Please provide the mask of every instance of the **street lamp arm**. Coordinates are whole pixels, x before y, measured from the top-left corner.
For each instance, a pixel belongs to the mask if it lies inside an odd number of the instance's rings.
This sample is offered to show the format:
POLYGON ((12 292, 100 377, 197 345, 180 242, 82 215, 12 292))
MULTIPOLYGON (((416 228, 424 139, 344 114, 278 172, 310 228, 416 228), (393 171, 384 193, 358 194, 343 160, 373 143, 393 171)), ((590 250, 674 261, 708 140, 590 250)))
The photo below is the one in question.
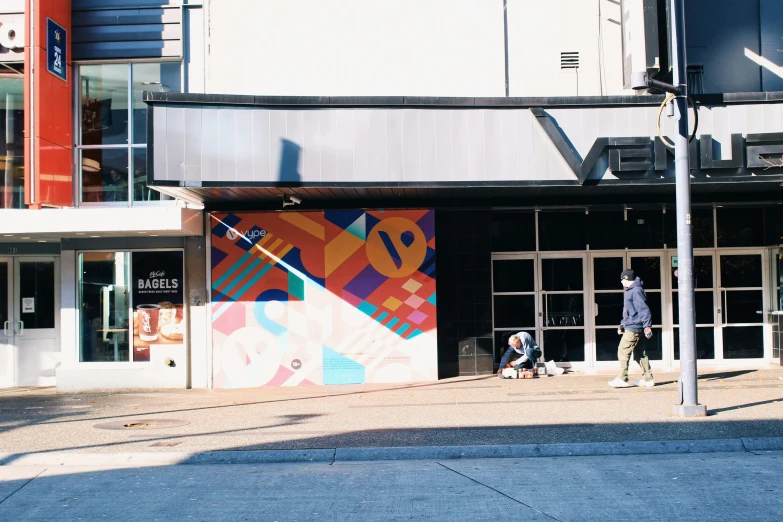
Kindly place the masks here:
POLYGON ((668 83, 653 79, 647 78, 647 88, 655 88, 676 95, 685 95, 680 88, 674 85, 668 83))

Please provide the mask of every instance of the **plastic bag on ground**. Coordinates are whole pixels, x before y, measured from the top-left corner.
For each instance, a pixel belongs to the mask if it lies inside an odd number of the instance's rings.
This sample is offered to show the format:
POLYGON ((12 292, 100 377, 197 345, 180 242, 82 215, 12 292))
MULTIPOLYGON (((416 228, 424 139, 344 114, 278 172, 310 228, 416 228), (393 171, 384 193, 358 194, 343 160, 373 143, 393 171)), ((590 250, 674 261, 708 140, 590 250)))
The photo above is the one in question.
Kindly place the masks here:
POLYGON ((566 371, 562 368, 557 367, 555 362, 553 360, 546 362, 547 375, 554 376, 561 375, 566 371))

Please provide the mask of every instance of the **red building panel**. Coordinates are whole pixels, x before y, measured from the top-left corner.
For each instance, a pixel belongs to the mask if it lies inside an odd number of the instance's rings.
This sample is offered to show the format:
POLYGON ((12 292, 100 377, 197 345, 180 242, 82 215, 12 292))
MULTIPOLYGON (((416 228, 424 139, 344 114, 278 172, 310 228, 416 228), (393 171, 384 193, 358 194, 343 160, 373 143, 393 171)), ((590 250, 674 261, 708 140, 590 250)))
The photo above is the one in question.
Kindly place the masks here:
POLYGON ((72 96, 71 29, 71 0, 27 0, 25 12, 26 27, 30 27, 31 13, 35 21, 33 32, 26 31, 25 54, 26 65, 25 90, 25 202, 32 207, 51 206, 73 206, 73 140, 72 131, 73 119, 72 96), (47 70, 47 19, 50 19, 65 30, 64 40, 66 81, 47 70), (31 57, 35 58, 31 67, 34 73, 30 81, 31 57))

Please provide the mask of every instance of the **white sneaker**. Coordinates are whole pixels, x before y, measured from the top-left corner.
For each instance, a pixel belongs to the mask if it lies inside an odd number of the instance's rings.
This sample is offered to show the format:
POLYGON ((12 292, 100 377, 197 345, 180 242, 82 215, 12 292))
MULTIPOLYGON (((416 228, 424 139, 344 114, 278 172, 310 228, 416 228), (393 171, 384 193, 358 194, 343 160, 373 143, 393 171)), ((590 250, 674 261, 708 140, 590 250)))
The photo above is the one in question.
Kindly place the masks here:
POLYGON ((641 379, 640 380, 633 382, 634 386, 639 387, 653 387, 655 383, 653 379, 652 379, 648 381, 641 379))
POLYGON ((613 380, 608 382, 608 385, 614 388, 626 388, 631 387, 633 386, 629 383, 620 379, 621 378, 616 378, 613 380))

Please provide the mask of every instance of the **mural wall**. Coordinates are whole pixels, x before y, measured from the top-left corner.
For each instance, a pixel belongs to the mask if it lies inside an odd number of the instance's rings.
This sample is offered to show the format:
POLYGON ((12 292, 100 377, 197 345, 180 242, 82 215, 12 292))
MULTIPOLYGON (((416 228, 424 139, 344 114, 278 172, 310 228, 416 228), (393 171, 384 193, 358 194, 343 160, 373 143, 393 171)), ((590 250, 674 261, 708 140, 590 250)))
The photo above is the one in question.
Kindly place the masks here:
POLYGON ((214 386, 223 388, 424 381, 437 379, 437 353, 434 210, 376 211, 351 211, 242 213, 212 214, 212 308, 214 359, 214 386))

